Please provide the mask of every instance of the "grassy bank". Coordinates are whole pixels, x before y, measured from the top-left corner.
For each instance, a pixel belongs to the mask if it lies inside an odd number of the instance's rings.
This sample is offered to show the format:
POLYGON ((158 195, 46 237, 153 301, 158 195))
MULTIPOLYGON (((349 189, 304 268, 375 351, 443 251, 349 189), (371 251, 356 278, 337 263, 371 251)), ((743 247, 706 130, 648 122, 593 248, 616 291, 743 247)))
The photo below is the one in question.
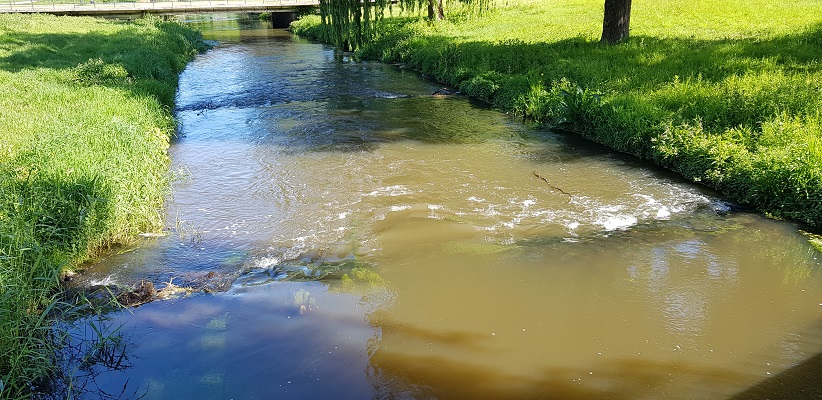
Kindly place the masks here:
POLYGON ((33 386, 46 381, 52 368, 46 315, 58 289, 60 271, 75 266, 112 244, 127 242, 138 234, 162 227, 161 208, 167 188, 167 147, 175 126, 171 115, 178 74, 203 45, 198 34, 177 24, 148 19, 129 23, 88 18, 10 15, 0 15, 0 143, 0 382, 0 399, 27 395, 33 386))
MULTIPOLYGON (((602 22, 603 0, 538 1, 534 0, 510 0, 483 18, 454 15, 443 23, 429 24, 416 17, 387 18, 378 38, 359 51, 364 58, 403 63, 466 93, 534 120, 569 129, 613 148, 642 157, 717 189, 733 200, 776 216, 822 227, 822 19, 822 3, 815 0, 791 0, 777 3, 767 0, 694 1, 664 0, 633 4, 630 40, 612 47, 598 43, 602 22)), ((318 19, 306 18, 292 25, 297 33, 318 38, 324 37, 318 19)))

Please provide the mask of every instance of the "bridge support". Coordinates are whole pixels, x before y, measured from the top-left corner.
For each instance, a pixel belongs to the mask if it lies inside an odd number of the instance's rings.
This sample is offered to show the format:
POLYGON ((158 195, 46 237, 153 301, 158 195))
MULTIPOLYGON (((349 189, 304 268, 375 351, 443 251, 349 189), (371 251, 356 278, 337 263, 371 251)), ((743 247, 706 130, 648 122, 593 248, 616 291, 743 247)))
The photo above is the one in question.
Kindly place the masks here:
POLYGON ((297 13, 292 11, 277 11, 271 13, 271 20, 274 28, 289 28, 290 23, 297 20, 297 13))

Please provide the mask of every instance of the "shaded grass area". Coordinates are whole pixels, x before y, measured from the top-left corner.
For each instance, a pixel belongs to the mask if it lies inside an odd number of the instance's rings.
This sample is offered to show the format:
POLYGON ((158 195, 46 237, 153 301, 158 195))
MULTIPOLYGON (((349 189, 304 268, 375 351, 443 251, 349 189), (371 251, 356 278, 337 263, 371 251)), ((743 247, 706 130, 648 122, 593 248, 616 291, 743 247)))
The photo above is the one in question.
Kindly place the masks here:
MULTIPOLYGON (((488 16, 476 17, 454 14, 445 23, 429 24, 416 17, 387 18, 378 38, 360 50, 361 57, 405 64, 466 93, 535 121, 572 130, 615 149, 641 157, 717 189, 730 198, 777 217, 793 219, 818 228, 822 225, 822 64, 822 3, 811 0, 794 0, 776 3, 767 0, 686 2, 669 0, 633 4, 631 39, 615 46, 599 44, 603 1, 596 0, 542 1, 510 0, 488 16)), ((292 25, 297 33, 316 38, 324 37, 317 19, 306 18, 292 25)))
POLYGON ((0 15, 0 143, 0 398, 25 397, 42 388, 54 371, 48 314, 56 299, 61 271, 76 266, 107 247, 132 240, 137 234, 162 227, 161 207, 167 188, 167 146, 176 126, 171 116, 178 74, 196 53, 205 49, 199 34, 178 24, 148 18, 134 22, 114 22, 99 19, 37 15, 0 15))

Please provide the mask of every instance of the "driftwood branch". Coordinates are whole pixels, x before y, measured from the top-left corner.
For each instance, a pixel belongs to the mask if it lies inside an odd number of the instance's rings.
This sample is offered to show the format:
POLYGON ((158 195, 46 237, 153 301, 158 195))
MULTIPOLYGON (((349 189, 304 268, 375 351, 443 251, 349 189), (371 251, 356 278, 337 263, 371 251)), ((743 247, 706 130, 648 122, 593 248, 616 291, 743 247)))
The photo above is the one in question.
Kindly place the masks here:
POLYGON ((570 193, 566 192, 562 189, 552 184, 545 178, 539 174, 534 170, 532 172, 534 176, 540 179, 546 183, 550 188, 563 194, 568 196, 568 201, 569 203, 572 199, 572 195, 570 193))

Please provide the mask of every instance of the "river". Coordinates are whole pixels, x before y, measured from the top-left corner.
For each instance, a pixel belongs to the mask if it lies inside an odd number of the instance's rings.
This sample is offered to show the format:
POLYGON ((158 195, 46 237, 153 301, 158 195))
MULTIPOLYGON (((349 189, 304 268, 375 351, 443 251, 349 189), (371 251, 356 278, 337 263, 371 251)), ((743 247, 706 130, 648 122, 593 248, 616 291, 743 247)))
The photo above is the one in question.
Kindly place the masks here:
POLYGON ((822 256, 792 224, 771 220, 735 207, 708 190, 569 134, 533 127, 460 95, 432 94, 443 87, 399 66, 353 60, 349 55, 265 26, 264 22, 216 17, 187 20, 220 44, 194 60, 181 75, 175 113, 181 126, 169 152, 175 177, 167 211, 168 236, 147 239, 137 248, 105 258, 76 280, 81 285, 132 284, 141 280, 200 286, 207 290, 107 315, 100 328, 117 339, 121 363, 108 370, 92 363, 76 371, 88 399, 107 394, 150 399, 366 399, 554 398, 559 399, 725 399, 822 352, 822 256))

